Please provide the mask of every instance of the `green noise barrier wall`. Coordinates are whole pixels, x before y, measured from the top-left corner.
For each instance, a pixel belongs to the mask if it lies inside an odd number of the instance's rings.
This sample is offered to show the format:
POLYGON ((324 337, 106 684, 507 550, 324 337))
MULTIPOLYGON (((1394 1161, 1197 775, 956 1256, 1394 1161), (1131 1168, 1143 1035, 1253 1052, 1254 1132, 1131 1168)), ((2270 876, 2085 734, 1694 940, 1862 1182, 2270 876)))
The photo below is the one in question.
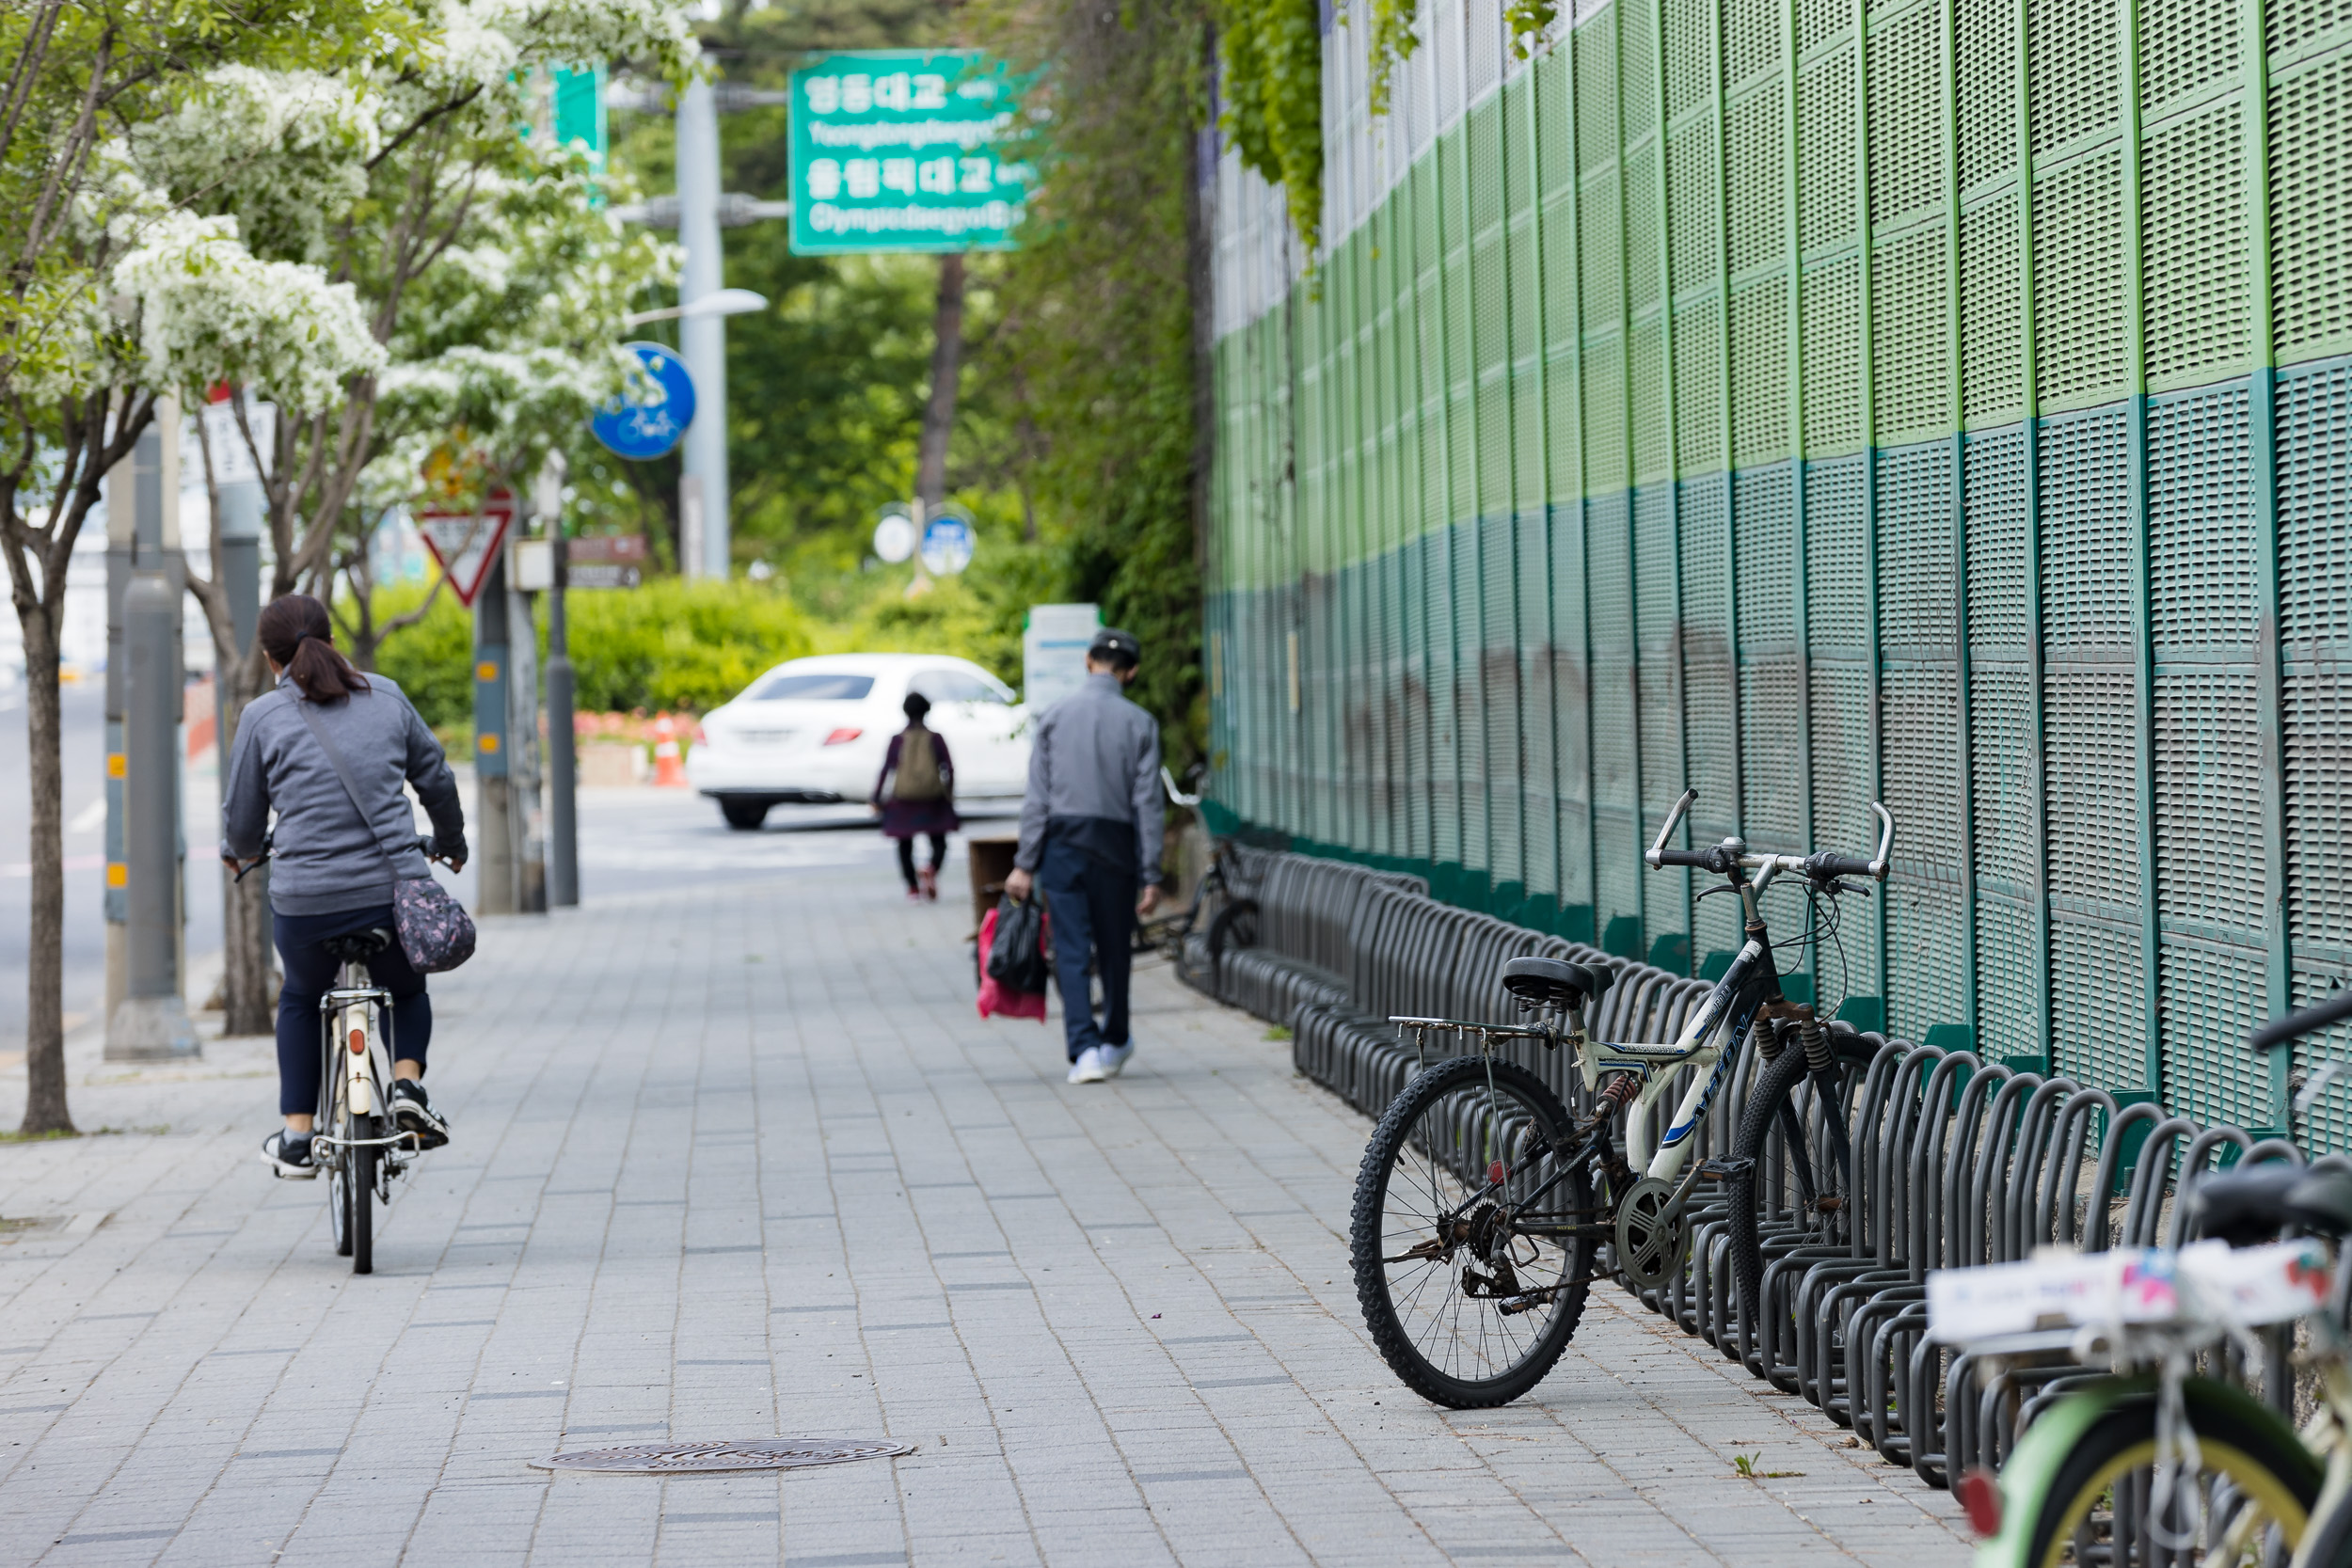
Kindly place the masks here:
MULTIPOLYGON (((2352 1085, 2339 1083, 2288 1128, 2291 1086, 2345 1040, 2312 1040, 2274 1064, 2241 1051, 2249 1025, 2352 974, 2352 710, 2340 675, 2352 646, 2352 2, 2328 0, 1618 0, 1563 17, 1529 61, 1513 59, 1494 0, 1424 0, 1421 46, 1398 71, 1391 114, 1369 114, 1361 13, 1326 31, 1326 250, 1307 267, 1271 191, 1225 152, 1216 173, 1217 453, 1207 637, 1216 819, 1310 850, 1425 874, 1440 897, 1694 974, 1739 944, 1735 903, 1639 858, 1686 784, 1701 793, 1687 841, 1867 851, 1875 797, 1897 817, 1896 876, 1880 897, 1848 903, 1837 942, 1781 956, 1848 1019, 2339 1149, 2352 1144, 2352 1085)), ((1804 927, 1795 893, 1770 895, 1776 934, 1804 927)))

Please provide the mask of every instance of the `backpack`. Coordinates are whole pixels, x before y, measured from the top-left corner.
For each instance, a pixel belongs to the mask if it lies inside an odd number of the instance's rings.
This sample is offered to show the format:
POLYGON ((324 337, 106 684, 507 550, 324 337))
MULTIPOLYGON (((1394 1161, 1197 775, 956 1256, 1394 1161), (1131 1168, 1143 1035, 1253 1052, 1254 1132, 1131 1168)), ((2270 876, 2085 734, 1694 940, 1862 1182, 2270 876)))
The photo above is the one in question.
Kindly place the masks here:
POLYGON ((903 733, 899 759, 892 784, 891 800, 901 802, 935 801, 944 799, 946 793, 931 732, 914 723, 903 733))

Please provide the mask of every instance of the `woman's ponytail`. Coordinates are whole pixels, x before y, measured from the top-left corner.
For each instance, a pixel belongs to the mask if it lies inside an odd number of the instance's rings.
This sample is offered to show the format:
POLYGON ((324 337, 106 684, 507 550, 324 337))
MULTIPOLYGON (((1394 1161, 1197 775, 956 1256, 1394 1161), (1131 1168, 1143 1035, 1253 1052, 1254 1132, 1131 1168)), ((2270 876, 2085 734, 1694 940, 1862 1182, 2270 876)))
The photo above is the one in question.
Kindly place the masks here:
POLYGON ((272 661, 289 673, 304 698, 314 703, 327 703, 368 689, 368 681, 332 646, 332 626, 325 607, 314 596, 292 594, 276 599, 261 612, 257 628, 258 641, 272 661))

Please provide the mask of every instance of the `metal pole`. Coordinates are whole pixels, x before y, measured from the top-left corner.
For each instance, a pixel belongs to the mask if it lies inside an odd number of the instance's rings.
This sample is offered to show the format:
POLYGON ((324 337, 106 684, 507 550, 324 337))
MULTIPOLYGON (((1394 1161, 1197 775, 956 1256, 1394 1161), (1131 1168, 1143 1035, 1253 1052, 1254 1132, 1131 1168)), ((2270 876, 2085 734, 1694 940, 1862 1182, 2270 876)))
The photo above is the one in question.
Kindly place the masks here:
POLYGON ((250 653, 261 602, 260 554, 264 493, 259 480, 230 482, 220 486, 222 560, 215 564, 227 594, 234 646, 240 657, 250 653))
POLYGON ((105 822, 103 908, 105 953, 103 1015, 110 1023, 127 992, 126 941, 128 858, 125 844, 124 800, 127 766, 124 749, 125 681, 124 604, 136 548, 141 465, 151 467, 158 459, 148 444, 151 432, 108 475, 106 595, 107 641, 103 736, 105 822))
MULTIPOLYGON (((685 435, 684 472, 700 495, 700 550, 680 565, 688 576, 729 577, 731 557, 725 374, 725 327, 722 316, 687 317, 680 322, 681 355, 695 386, 697 414, 685 435)), ((714 91, 708 81, 697 80, 680 96, 675 119, 676 186, 679 203, 679 238, 686 254, 680 287, 680 304, 689 306, 723 287, 718 212, 720 178, 718 121, 714 91)))
POLYGON ((135 571, 124 597, 128 895, 126 995, 111 1020, 104 1053, 108 1059, 149 1060, 196 1056, 201 1051, 181 999, 176 951, 179 934, 177 743, 179 598, 164 570, 145 568, 135 571))
POLYGON ((548 734, 548 823, 547 855, 547 901, 549 907, 574 907, 580 903, 576 811, 576 765, 574 721, 574 670, 568 657, 565 604, 568 572, 567 546, 558 513, 548 515, 554 577, 549 600, 548 657, 545 674, 548 734))
POLYGON ((515 585, 518 579, 511 565, 506 577, 508 586, 509 661, 508 785, 510 837, 516 859, 516 912, 546 912, 545 847, 539 739, 540 717, 537 646, 531 594, 515 585))
POLYGON ((508 717, 508 610, 503 550, 492 562, 476 598, 474 633, 477 818, 479 827, 477 910, 484 915, 514 913, 516 908, 516 867, 510 805, 507 736, 508 717))

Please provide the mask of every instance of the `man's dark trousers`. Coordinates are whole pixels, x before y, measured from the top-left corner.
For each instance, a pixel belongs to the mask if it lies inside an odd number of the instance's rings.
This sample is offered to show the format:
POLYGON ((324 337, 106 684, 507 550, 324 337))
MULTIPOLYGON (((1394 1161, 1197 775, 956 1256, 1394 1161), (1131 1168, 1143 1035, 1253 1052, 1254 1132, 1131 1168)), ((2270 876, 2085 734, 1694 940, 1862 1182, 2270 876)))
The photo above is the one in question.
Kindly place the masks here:
POLYGON ((1104 1044, 1122 1045, 1129 1040, 1128 999, 1137 879, 1133 869, 1118 869, 1058 834, 1048 832, 1038 879, 1047 904, 1058 988, 1063 1004, 1068 1058, 1074 1063, 1086 1050, 1104 1044), (1099 1026, 1094 1017, 1089 974, 1090 951, 1100 973, 1105 1014, 1099 1026))

